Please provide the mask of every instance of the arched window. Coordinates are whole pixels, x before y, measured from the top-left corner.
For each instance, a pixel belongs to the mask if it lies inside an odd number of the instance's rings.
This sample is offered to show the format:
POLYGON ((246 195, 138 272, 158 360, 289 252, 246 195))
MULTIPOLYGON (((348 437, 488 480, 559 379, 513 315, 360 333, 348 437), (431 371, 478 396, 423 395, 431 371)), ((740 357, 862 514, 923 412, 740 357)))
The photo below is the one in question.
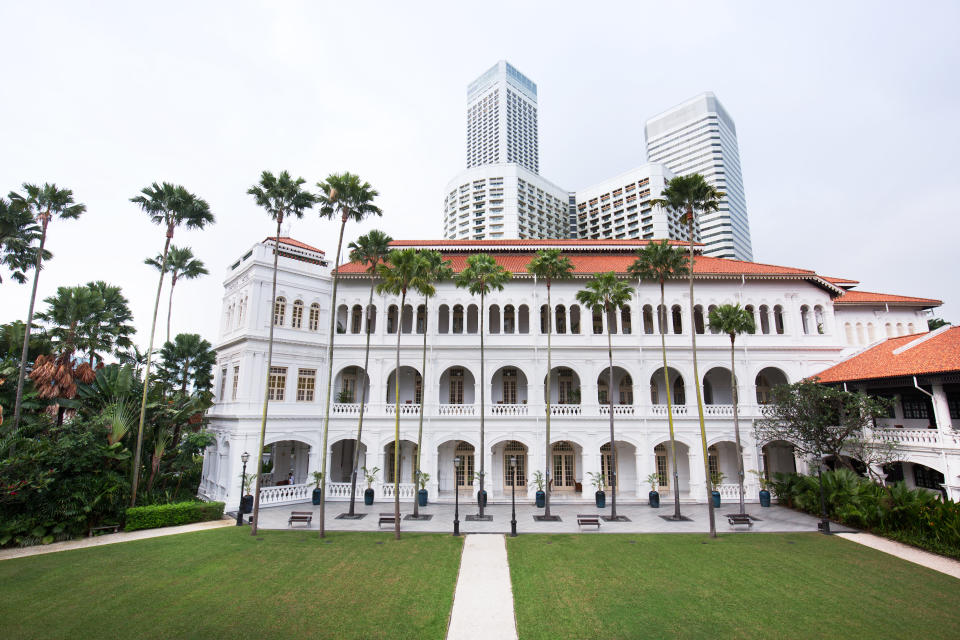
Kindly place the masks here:
POLYGON ((399 327, 398 306, 392 303, 388 308, 387 323, 387 333, 392 334, 397 333, 399 327))
POLYGON ((312 303, 310 307, 309 318, 309 322, 308 327, 310 331, 317 331, 319 327, 319 323, 320 307, 318 303, 312 303))
POLYGON ((776 333, 781 335, 785 333, 785 329, 783 311, 782 307, 779 305, 774 306, 774 318, 776 333))
POLYGON ((361 333, 363 324, 363 310, 361 305, 357 304, 352 307, 351 316, 351 333, 356 334, 361 333))
POLYGON ((810 320, 810 311, 808 305, 803 305, 800 310, 802 331, 804 335, 808 335, 811 333, 810 320))
POLYGON ((348 310, 346 305, 340 305, 337 310, 336 323, 336 332, 339 334, 344 334, 347 332, 348 322, 348 310))
POLYGON ((425 333, 426 329, 427 315, 427 311, 425 305, 421 304, 417 308, 416 329, 416 333, 421 334, 425 333))
POLYGON ((301 300, 297 300, 293 303, 291 317, 291 327, 297 329, 302 328, 303 312, 303 303, 301 300))
POLYGON ((875 327, 873 323, 868 323, 867 327, 868 339, 871 344, 876 341, 876 332, 875 327))
POLYGON ((632 379, 629 374, 624 374, 621 379, 619 386, 619 404, 624 405, 633 405, 633 390, 632 379))
POLYGON ((759 307, 760 319, 760 325, 761 333, 765 335, 770 334, 769 309, 767 305, 762 305, 759 307))
POLYGON ((814 308, 814 318, 817 334, 822 335, 825 331, 824 320, 823 307, 817 304, 814 308))
POLYGON ((862 345, 866 343, 866 338, 864 330, 864 327, 862 323, 858 322, 856 325, 856 333, 858 344, 862 345))
POLYGON ((439 306, 437 317, 438 315, 438 334, 446 334, 450 332, 449 322, 450 320, 450 313, 449 306, 445 304, 439 306))
POLYGON ((708 379, 704 378, 703 383, 702 389, 703 395, 703 402, 708 405, 714 404, 713 399, 713 395, 712 384, 708 379))
POLYGON ((847 344, 853 345, 855 342, 854 330, 853 326, 850 322, 846 322, 844 326, 845 332, 845 337, 847 344))
POLYGON ((557 305, 555 311, 555 323, 554 327, 557 334, 566 334, 566 310, 564 305, 557 305))
POLYGON ((654 332, 653 313, 651 305, 643 305, 642 311, 643 321, 643 329, 645 334, 653 334, 654 332))
POLYGON ((594 308, 592 314, 592 318, 593 334, 603 334, 603 316, 601 308, 594 308))
POLYGON ((580 320, 580 306, 575 304, 570 306, 569 310, 570 320, 570 333, 579 335, 581 333, 580 320))
POLYGON ((908 331, 909 334, 913 334, 916 333, 915 326, 913 323, 909 323, 907 327, 908 331))
POLYGON ((472 304, 467 307, 467 333, 474 334, 478 333, 479 329, 479 310, 478 305, 472 304))
POLYGON ((608 372, 607 375, 602 375, 598 381, 598 404, 605 405, 609 403, 608 388, 609 390, 608 381, 608 372))
POLYGON ((371 334, 375 333, 376 329, 377 313, 377 309, 375 305, 370 304, 367 308, 367 326, 366 331, 371 334))
POLYGON ((771 398, 770 396, 771 386, 769 381, 764 374, 759 374, 756 379, 756 393, 757 403, 762 405, 769 404, 771 398))
POLYGON ((886 335, 888 338, 893 337, 895 337, 895 333, 894 328, 892 323, 888 322, 887 322, 885 326, 886 335))
POLYGON ((621 330, 623 334, 632 334, 632 326, 631 309, 629 305, 624 305, 621 309, 621 330))
POLYGON ((657 310, 657 318, 658 330, 660 334, 669 334, 667 312, 667 308, 663 305, 658 305, 657 310))
POLYGON ((550 311, 548 306, 545 304, 541 305, 540 316, 541 334, 546 334, 551 331, 550 318, 550 311))
MULTIPOLYGON (((720 331, 718 327, 712 325, 708 328, 710 328, 710 333, 716 335, 720 333, 720 331)), ((707 316, 709 321, 709 316, 717 309, 716 305, 709 305, 708 310, 707 316)))
POLYGON ((672 308, 672 325, 674 334, 682 334, 682 316, 681 307, 678 305, 674 305, 672 308))
POLYGON ((488 327, 487 329, 489 334, 500 334, 500 309, 499 305, 494 304, 489 306, 488 311, 488 327))
POLYGON ((284 297, 277 297, 275 301, 274 310, 274 325, 283 327, 285 319, 285 313, 286 301, 284 297))
POLYGON ((617 321, 617 313, 615 307, 611 307, 611 309, 606 314, 606 319, 607 331, 611 334, 618 334, 617 321))
POLYGON ((408 334, 412 333, 414 327, 413 308, 411 305, 404 305, 401 317, 401 333, 408 334))
POLYGON ((464 311, 463 306, 458 304, 454 306, 453 315, 453 334, 460 334, 464 333, 464 311))
POLYGON ((682 377, 678 376, 674 382, 673 387, 673 402, 677 405, 682 405, 686 403, 685 394, 685 386, 682 377))
POLYGON ((530 330, 529 313, 529 309, 527 305, 520 305, 518 316, 518 332, 521 334, 529 334, 530 330))
POLYGON ((660 404, 658 387, 655 381, 651 378, 650 387, 651 404, 655 405, 660 404))
POLYGON ((701 305, 695 305, 694 310, 694 316, 695 332, 698 334, 705 334, 705 325, 704 318, 703 309, 701 305))
POLYGON ((753 305, 745 305, 745 309, 750 315, 754 320, 754 324, 753 328, 748 332, 751 334, 755 334, 757 330, 755 309, 753 305))
POLYGON ((515 307, 512 305, 507 305, 504 307, 503 318, 503 332, 506 334, 512 334, 516 332, 516 316, 515 307))
POLYGON ((897 326, 897 336, 901 336, 905 335, 905 329, 903 323, 897 323, 896 328, 897 326))

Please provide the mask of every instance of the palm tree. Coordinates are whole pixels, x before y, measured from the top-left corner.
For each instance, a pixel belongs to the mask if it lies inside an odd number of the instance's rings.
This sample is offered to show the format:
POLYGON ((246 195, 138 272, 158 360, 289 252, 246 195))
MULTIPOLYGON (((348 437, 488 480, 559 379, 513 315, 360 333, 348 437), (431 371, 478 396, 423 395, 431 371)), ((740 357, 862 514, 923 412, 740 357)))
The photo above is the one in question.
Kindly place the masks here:
POLYGON ((731 381, 734 424, 737 453, 740 515, 745 513, 744 500, 744 469, 739 427, 738 410, 738 392, 735 371, 735 362, 734 351, 736 335, 743 333, 753 333, 755 330, 754 315, 739 305, 724 304, 709 311, 709 324, 711 329, 729 335, 731 344, 731 381))
MULTIPOLYGON (((34 243, 40 240, 41 230, 29 210, 0 198, 0 264, 6 267, 14 281, 22 284, 26 282, 26 272, 34 265, 36 254, 34 243)), ((49 251, 45 251, 43 258, 48 261, 52 256, 49 251)))
POLYGON ((681 520, 679 492, 679 477, 677 467, 676 445, 672 409, 672 399, 665 344, 666 323, 665 288, 665 281, 670 278, 686 275, 688 270, 688 260, 681 249, 672 248, 667 240, 653 242, 636 252, 637 260, 628 268, 628 272, 639 280, 655 280, 659 282, 661 297, 659 312, 662 357, 670 439, 673 475, 674 520, 681 520))
MULTIPOLYGON (((378 294, 400 295, 401 299, 399 308, 401 318, 404 309, 407 292, 413 288, 425 294, 429 291, 432 295, 434 289, 428 280, 427 263, 413 248, 401 250, 393 250, 389 253, 386 264, 378 265, 377 272, 382 281, 377 287, 378 294)), ((394 371, 395 381, 395 409, 394 474, 395 538, 400 539, 399 509, 399 481, 400 473, 399 460, 400 443, 399 432, 400 410, 399 390, 400 382, 400 340, 402 333, 401 323, 397 322, 396 366, 394 371)))
MULTIPOLYGON (((179 393, 181 397, 188 395, 188 390, 191 386, 198 392, 209 391, 212 386, 213 368, 216 362, 216 355, 210 343, 198 334, 178 334, 173 341, 166 342, 160 350, 159 376, 165 387, 174 388, 179 387, 179 393)), ((178 422, 174 427, 171 444, 175 447, 179 444, 182 424, 178 422)))
MULTIPOLYGON (((168 303, 166 341, 170 342, 172 303, 174 289, 179 279, 193 279, 209 273, 202 261, 196 258, 189 247, 182 248, 171 245, 167 259, 167 269, 171 274, 171 284, 168 303)), ((146 258, 144 263, 153 266, 159 270, 162 262, 162 256, 158 254, 156 258, 146 258)))
MULTIPOLYGON (((627 304, 631 298, 631 290, 628 284, 618 279, 617 275, 613 271, 599 274, 575 295, 578 301, 593 312, 601 311, 606 317, 619 312, 620 308, 627 304)), ((616 511, 616 501, 617 481, 616 477, 617 461, 617 452, 614 429, 613 386, 612 333, 608 324, 607 336, 608 340, 609 379, 608 386, 609 419, 611 455, 610 467, 612 502, 611 519, 615 521, 618 517, 616 511)))
POLYGON ((719 209, 719 201, 726 195, 707 183, 700 174, 692 174, 688 176, 678 176, 670 180, 667 187, 661 194, 661 198, 652 200, 651 203, 684 215, 688 225, 689 245, 689 266, 690 317, 694 381, 697 400, 703 459, 706 481, 710 536, 716 538, 716 527, 713 503, 710 498, 712 485, 710 476, 702 394, 698 370, 695 323, 694 274, 694 231, 697 214, 715 211, 719 209))
POLYGON ((562 256, 559 249, 538 250, 536 257, 527 265, 527 270, 536 277, 545 281, 547 292, 548 322, 547 320, 548 361, 546 383, 546 433, 545 482, 546 489, 544 519, 551 519, 550 507, 551 485, 550 480, 551 458, 551 409, 550 405, 551 391, 552 356, 552 327, 554 316, 551 298, 551 289, 552 281, 569 277, 573 269, 573 265, 568 258, 562 256))
POLYGON ((377 266, 385 261, 392 238, 381 230, 372 230, 348 245, 350 261, 366 265, 366 270, 370 277, 370 289, 368 306, 366 310, 367 318, 365 326, 365 356, 363 370, 363 378, 360 391, 360 411, 358 421, 358 428, 351 477, 351 490, 350 505, 348 515, 352 517, 355 513, 355 506, 356 484, 359 467, 359 459, 362 436, 363 421, 365 409, 365 398, 368 391, 369 378, 368 373, 369 362, 371 326, 369 314, 372 306, 376 277, 377 266))
POLYGON ((102 281, 88 282, 87 288, 95 291, 100 301, 100 309, 88 322, 86 327, 87 339, 86 349, 92 368, 104 362, 103 355, 109 354, 118 355, 133 345, 130 336, 135 333, 135 328, 132 324, 133 316, 129 308, 127 299, 122 293, 121 288, 102 281))
POLYGON ((467 266, 457 277, 455 283, 458 288, 465 288, 473 295, 480 295, 479 323, 480 335, 480 469, 479 475, 480 485, 478 496, 479 516, 484 518, 484 501, 480 496, 485 495, 485 425, 484 421, 485 407, 484 338, 485 295, 493 290, 502 291, 507 280, 512 277, 512 273, 500 265, 488 254, 482 253, 470 256, 467 260, 467 266))
MULTIPOLYGON (((448 260, 444 260, 440 252, 433 250, 427 250, 420 252, 421 259, 425 261, 425 282, 431 286, 427 288, 418 290, 424 295, 424 313, 423 338, 421 388, 426 390, 426 369, 428 315, 429 300, 434 292, 433 283, 438 282, 452 278, 453 273, 448 260)), ((421 454, 425 393, 421 393, 421 403, 419 415, 418 437, 415 458, 415 472, 414 511, 413 515, 415 519, 419 518, 419 505, 417 488, 421 475, 421 454)))
POLYGON ((19 425, 30 335, 40 272, 43 259, 50 254, 44 250, 49 222, 55 217, 62 219, 77 219, 86 209, 86 205, 74 202, 72 189, 60 189, 54 184, 46 183, 41 187, 24 182, 23 189, 26 195, 11 192, 9 196, 12 207, 28 212, 30 216, 39 221, 41 226, 40 241, 35 255, 34 280, 25 327, 15 402, 13 431, 17 430, 19 425))
POLYGON ((201 229, 215 221, 207 202, 186 190, 183 186, 166 183, 155 183, 142 189, 140 195, 131 198, 131 202, 137 204, 149 216, 150 221, 165 228, 165 240, 161 258, 161 265, 153 313, 145 367, 136 448, 133 460, 133 477, 131 491, 131 507, 135 506, 138 490, 142 448, 151 363, 157 316, 169 249, 176 228, 184 224, 188 228, 201 229))
POLYGON ((341 221, 333 273, 330 312, 330 323, 327 359, 328 369, 321 457, 321 496, 319 514, 319 537, 325 537, 325 493, 327 458, 327 445, 331 398, 337 293, 342 243, 346 223, 349 219, 360 222, 370 215, 382 216, 382 211, 373 202, 379 193, 355 174, 345 172, 341 174, 330 174, 324 182, 316 183, 322 192, 318 197, 321 217, 331 219, 339 212, 341 221))
POLYGON ((277 176, 268 171, 263 171, 259 183, 249 188, 247 193, 253 196, 257 205, 263 208, 276 223, 276 234, 274 242, 274 256, 272 276, 272 288, 268 337, 268 351, 266 367, 264 399, 261 422, 259 445, 257 449, 256 476, 252 517, 251 535, 256 535, 258 530, 259 501, 262 476, 262 463, 269 398, 274 335, 277 279, 277 272, 281 226, 286 216, 303 217, 305 210, 312 208, 317 198, 311 193, 300 188, 306 181, 302 178, 293 179, 287 171, 283 171, 277 176))

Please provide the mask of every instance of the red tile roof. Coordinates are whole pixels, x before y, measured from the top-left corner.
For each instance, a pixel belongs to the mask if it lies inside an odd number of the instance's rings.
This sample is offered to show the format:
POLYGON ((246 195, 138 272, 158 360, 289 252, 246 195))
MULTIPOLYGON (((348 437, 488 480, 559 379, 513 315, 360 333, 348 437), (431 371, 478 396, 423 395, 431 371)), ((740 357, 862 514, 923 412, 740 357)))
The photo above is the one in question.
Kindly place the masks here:
MULTIPOLYGON (((317 252, 321 254, 325 254, 323 250, 316 248, 294 239, 293 238, 281 236, 279 240, 281 244, 285 244, 311 251, 317 252)), ((264 242, 273 242, 276 238, 276 236, 270 236, 265 239, 264 242)))
POLYGON ((942 300, 887 294, 863 291, 852 290, 846 292, 833 302, 839 305, 880 305, 903 306, 930 308, 942 305, 942 300))
MULTIPOLYGON (((537 246, 541 247, 569 247, 573 248, 590 247, 602 247, 619 246, 640 248, 652 242, 658 242, 662 240, 652 239, 506 239, 460 240, 442 239, 438 240, 392 240, 391 247, 448 247, 452 248, 461 247, 465 248, 482 247, 500 247, 505 248, 537 246)), ((668 240, 670 245, 690 247, 688 241, 668 240)), ((702 247, 703 243, 694 243, 696 247, 702 247)))
POLYGON ((826 383, 931 374, 960 372, 960 327, 946 327, 935 332, 910 335, 888 339, 818 374, 820 381, 826 383))
POLYGON ((845 288, 859 284, 859 281, 850 279, 840 278, 825 276, 820 276, 829 282, 845 288))

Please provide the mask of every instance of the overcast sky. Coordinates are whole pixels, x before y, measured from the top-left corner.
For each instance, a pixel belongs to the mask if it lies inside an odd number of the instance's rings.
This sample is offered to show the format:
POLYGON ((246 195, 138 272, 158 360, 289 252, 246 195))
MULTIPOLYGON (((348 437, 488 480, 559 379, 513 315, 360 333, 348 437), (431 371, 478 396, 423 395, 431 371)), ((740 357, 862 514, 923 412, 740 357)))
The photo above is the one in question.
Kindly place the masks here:
MULTIPOLYGON (((354 171, 379 190, 383 219, 348 227, 346 241, 377 227, 397 238, 441 238, 444 186, 465 164, 465 96, 467 83, 503 57, 538 84, 541 175, 573 191, 644 163, 644 119, 705 90, 714 91, 736 122, 755 260, 861 280, 863 290, 943 299, 938 315, 960 323, 957 247, 960 242, 957 154, 960 144, 959 3, 790 3, 545 3, 297 3, 187 2, 47 3, 6 1, 1 4, 0 192, 18 188, 22 182, 53 182, 72 189, 89 210, 79 221, 53 221, 47 246, 56 254, 41 274, 40 299, 62 287, 101 278, 123 287, 136 317, 139 343, 145 347, 157 274, 141 262, 162 248, 164 233, 128 200, 151 181, 176 181, 209 201, 218 224, 203 232, 178 231, 173 243, 191 246, 212 272, 203 279, 178 284, 173 315, 173 333, 191 331, 217 342, 225 268, 273 230, 270 221, 245 192, 263 170, 287 170, 313 183, 336 171, 354 171)), ((291 236, 334 253, 337 226, 312 214, 292 225, 291 236)), ((26 316, 30 288, 4 279, 0 289, 0 323, 26 316)))

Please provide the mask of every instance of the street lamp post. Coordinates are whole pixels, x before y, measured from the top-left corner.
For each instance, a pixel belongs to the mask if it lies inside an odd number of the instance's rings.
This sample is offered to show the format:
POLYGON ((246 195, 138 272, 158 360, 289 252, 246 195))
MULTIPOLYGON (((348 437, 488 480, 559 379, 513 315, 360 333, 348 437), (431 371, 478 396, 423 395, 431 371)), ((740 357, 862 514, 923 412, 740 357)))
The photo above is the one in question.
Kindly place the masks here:
POLYGON ((510 461, 511 477, 511 498, 512 506, 511 529, 511 537, 517 537, 517 526, 515 504, 515 490, 517 478, 516 471, 516 456, 510 456, 509 461, 510 461))
POLYGON ((459 524, 458 497, 459 493, 457 483, 457 470, 461 460, 458 456, 453 458, 454 468, 454 472, 453 476, 454 481, 455 503, 455 510, 453 526, 453 536, 460 536, 459 524))
POLYGON ((241 479, 241 496, 237 514, 236 526, 241 526, 243 523, 243 500, 244 486, 246 479, 246 466, 249 459, 249 453, 245 452, 241 455, 241 460, 243 464, 243 467, 241 479))

